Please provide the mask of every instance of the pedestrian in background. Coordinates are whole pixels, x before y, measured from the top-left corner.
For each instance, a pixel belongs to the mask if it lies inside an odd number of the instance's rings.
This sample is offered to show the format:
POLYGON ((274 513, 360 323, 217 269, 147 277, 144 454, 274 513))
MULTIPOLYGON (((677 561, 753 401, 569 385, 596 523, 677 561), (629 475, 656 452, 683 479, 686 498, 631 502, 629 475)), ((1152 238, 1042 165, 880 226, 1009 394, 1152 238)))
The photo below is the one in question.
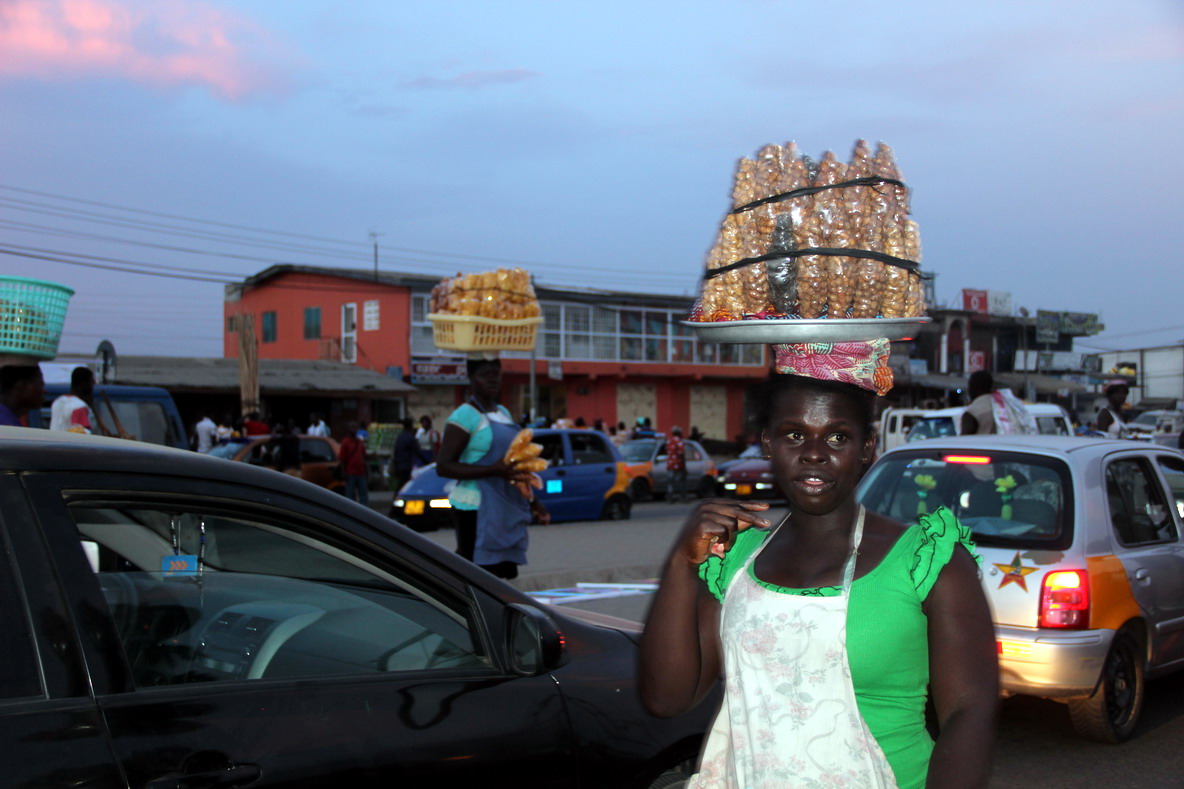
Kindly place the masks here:
POLYGON ((368 507, 368 483, 367 454, 365 444, 358 437, 358 422, 349 422, 339 444, 338 456, 345 484, 345 497, 368 507))
POLYGON ((41 407, 44 394, 44 381, 39 364, 31 365, 9 365, 0 367, 0 426, 18 426, 27 427, 27 414, 31 409, 41 407))
POLYGON ((413 470, 416 465, 430 462, 420 447, 413 420, 409 417, 405 417, 401 419, 401 430, 396 438, 390 463, 390 475, 393 480, 393 488, 396 493, 411 479, 413 470))
POLYGON ((1122 438, 1122 431, 1127 426, 1121 415, 1122 410, 1129 393, 1129 386, 1124 380, 1112 380, 1104 387, 1103 391, 1108 404, 1099 411, 1096 421, 1098 431, 1105 433, 1112 438, 1122 438))
POLYGON ((216 444, 216 436, 217 426, 213 420, 202 410, 199 421, 196 424, 194 430, 196 451, 200 453, 208 453, 212 447, 216 444))
POLYGON ((59 397, 52 403, 50 429, 55 430, 90 434, 92 430, 91 410, 95 383, 94 373, 88 366, 78 366, 71 372, 71 387, 69 392, 59 397))
POLYGON ((667 492, 667 500, 670 504, 688 499, 687 490, 687 471, 685 459, 685 445, 682 435, 681 427, 673 426, 669 437, 666 443, 666 465, 668 473, 667 492))
POLYGON ((994 390, 993 378, 990 372, 985 370, 978 370, 970 375, 968 382, 968 391, 971 401, 961 419, 961 435, 992 434, 996 432, 996 426, 994 418, 994 406, 992 394, 994 390))
POLYGON ((322 414, 315 412, 311 414, 310 425, 307 432, 308 436, 326 437, 330 437, 330 430, 324 419, 322 414))
POLYGON ((440 446, 441 438, 440 432, 432 427, 432 419, 428 414, 420 417, 420 426, 415 434, 423 457, 423 464, 428 464, 438 455, 440 446))
POLYGON ((278 422, 274 430, 274 435, 270 443, 272 447, 272 465, 277 470, 295 476, 300 476, 301 463, 300 446, 300 437, 294 430, 278 422))
POLYGON ((252 436, 267 435, 272 432, 268 425, 260 420, 260 415, 258 411, 249 411, 243 421, 243 432, 245 436, 252 436))

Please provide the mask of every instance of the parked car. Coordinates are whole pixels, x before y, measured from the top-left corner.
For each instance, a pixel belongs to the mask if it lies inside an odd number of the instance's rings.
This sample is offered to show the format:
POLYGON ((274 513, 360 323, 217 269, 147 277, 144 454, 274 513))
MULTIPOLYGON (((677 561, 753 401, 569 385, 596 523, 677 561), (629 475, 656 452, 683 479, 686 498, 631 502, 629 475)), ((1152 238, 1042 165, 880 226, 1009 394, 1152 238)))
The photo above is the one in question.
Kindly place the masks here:
MULTIPOLYGON (((629 494, 633 501, 643 501, 653 498, 665 498, 670 474, 666 467, 666 436, 659 433, 656 437, 633 439, 623 442, 620 447, 621 454, 625 461, 629 479, 629 494)), ((702 497, 714 496, 716 469, 711 458, 698 441, 684 439, 686 460, 688 493, 702 497)))
MULTIPOLYGON (((544 447, 540 456, 548 461, 549 467, 538 474, 544 485, 535 494, 548 509, 552 522, 601 519, 621 520, 630 518, 632 501, 627 493, 629 482, 621 455, 606 434, 586 429, 542 429, 534 431, 533 441, 544 447)), ((433 463, 423 469, 397 492, 392 503, 390 516, 417 531, 429 531, 451 526, 449 494, 457 481, 440 477, 433 463)))
POLYGON ((758 443, 748 445, 736 458, 720 461, 716 463, 716 495, 723 495, 725 478, 729 469, 745 460, 756 459, 764 457, 764 452, 763 447, 758 443))
MULTIPOLYGON (((961 431, 961 418, 966 409, 965 405, 931 411, 913 421, 906 435, 905 443, 933 438, 959 435, 961 431)), ((1024 403, 1025 407, 1035 419, 1039 434, 1070 436, 1075 435, 1072 422, 1065 410, 1058 405, 1046 403, 1024 403)))
POLYGON ((730 466, 722 481, 722 495, 730 498, 745 499, 784 499, 784 495, 775 482, 770 458, 763 456, 747 459, 730 466))
POLYGON ((886 453, 875 462, 856 493, 867 508, 906 523, 944 504, 972 531, 982 560, 982 582, 993 610, 1003 691, 1064 701, 1077 732, 1088 738, 1114 743, 1128 738, 1137 724, 1146 690, 1146 679, 1184 667, 1184 454, 1143 442, 1048 436, 971 436, 910 443, 886 453))
MULTIPOLYGON (((167 390, 159 387, 98 384, 94 388, 94 398, 96 423, 92 432, 98 435, 124 436, 151 443, 184 449, 189 447, 187 434, 174 400, 167 390)), ((70 383, 46 382, 42 408, 29 413, 29 426, 49 428, 51 420, 51 407, 54 400, 70 391, 70 383)))
POLYGON ((0 783, 6 786, 374 786, 647 787, 667 771, 695 757, 719 694, 688 714, 663 720, 644 712, 636 690, 638 624, 547 606, 376 512, 298 479, 185 451, 107 438, 0 427, 0 567, 0 621, 4 625, 5 667, 0 679, 0 751, 9 754, 0 783))
MULTIPOLYGON (((322 487, 339 492, 344 491, 344 481, 335 473, 338 466, 338 442, 330 437, 301 435, 300 440, 300 478, 322 487)), ((274 465, 272 436, 255 436, 246 441, 234 441, 213 447, 209 455, 269 468, 274 465)))

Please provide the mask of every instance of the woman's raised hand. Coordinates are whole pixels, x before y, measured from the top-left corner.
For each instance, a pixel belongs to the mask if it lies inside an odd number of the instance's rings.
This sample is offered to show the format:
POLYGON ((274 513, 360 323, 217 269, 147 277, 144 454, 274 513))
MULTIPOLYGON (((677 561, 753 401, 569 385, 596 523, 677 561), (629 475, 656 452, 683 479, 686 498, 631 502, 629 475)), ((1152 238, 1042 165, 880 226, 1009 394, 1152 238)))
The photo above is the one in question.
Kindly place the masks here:
POLYGON ((693 509, 675 546, 674 555, 676 559, 682 559, 692 565, 702 564, 712 554, 722 557, 733 544, 737 533, 751 527, 767 528, 772 524, 762 513, 769 509, 769 503, 761 501, 740 501, 728 499, 710 499, 701 502, 693 509))

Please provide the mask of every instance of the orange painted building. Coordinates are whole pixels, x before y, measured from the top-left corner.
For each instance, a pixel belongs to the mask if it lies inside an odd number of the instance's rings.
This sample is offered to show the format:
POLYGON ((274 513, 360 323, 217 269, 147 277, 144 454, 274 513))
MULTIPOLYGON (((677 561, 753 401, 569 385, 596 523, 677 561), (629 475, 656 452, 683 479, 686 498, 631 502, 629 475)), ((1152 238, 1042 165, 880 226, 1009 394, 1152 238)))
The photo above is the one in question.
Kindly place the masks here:
MULTIPOLYGON (((544 317, 534 354, 503 353, 504 384, 502 402, 515 412, 553 420, 562 417, 633 425, 639 417, 648 417, 659 432, 679 424, 686 432, 694 425, 708 438, 729 441, 746 434, 746 396, 750 386, 768 375, 768 358, 764 346, 706 344, 680 323, 692 305, 689 298, 535 286, 544 317)), ((451 410, 467 396, 463 354, 435 349, 427 316, 431 288, 440 280, 434 276, 285 265, 267 269, 226 290, 224 356, 237 357, 243 316, 252 315, 259 358, 338 360, 408 380, 417 389, 396 407, 414 419, 426 413, 440 426, 451 410)), ((390 407, 372 409, 371 415, 391 414, 390 407)))

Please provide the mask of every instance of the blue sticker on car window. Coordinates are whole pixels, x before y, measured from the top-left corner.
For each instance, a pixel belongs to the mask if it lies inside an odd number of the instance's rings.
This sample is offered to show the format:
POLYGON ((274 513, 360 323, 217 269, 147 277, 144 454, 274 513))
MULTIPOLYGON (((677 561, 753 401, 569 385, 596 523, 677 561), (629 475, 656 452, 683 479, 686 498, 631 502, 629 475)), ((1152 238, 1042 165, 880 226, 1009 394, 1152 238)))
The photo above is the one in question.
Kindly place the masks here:
POLYGON ((176 575, 195 575, 198 571, 198 557, 195 555, 172 555, 162 557, 161 568, 163 574, 167 576, 176 575))
POLYGON ((552 479, 545 482, 545 492, 548 494, 557 494, 562 492, 562 480, 552 479))

